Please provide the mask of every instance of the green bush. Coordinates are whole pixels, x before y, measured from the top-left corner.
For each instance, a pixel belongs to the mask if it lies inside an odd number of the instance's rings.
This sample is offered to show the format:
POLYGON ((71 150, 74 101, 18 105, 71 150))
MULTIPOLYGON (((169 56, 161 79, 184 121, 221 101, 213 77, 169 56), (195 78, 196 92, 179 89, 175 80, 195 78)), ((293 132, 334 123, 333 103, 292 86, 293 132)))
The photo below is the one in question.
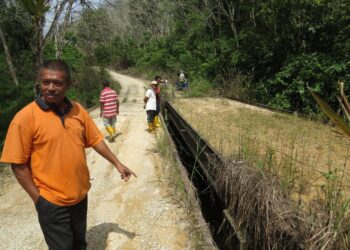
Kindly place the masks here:
POLYGON ((33 88, 34 82, 19 82, 20 86, 12 86, 14 85, 6 86, 0 81, 0 96, 2 100, 6 100, 6 102, 2 102, 0 108, 0 149, 2 148, 2 144, 7 132, 8 127, 14 116, 17 112, 29 103, 34 100, 34 92, 33 88))
POLYGON ((204 97, 213 94, 213 85, 207 80, 203 78, 196 78, 189 82, 189 89, 184 91, 186 97, 204 97))
POLYGON ((303 54, 293 58, 272 78, 260 84, 257 98, 262 102, 268 103, 268 105, 278 108, 297 111, 306 114, 319 112, 316 104, 313 100, 310 93, 307 89, 308 86, 321 93, 332 107, 336 108, 338 104, 337 97, 337 81, 341 79, 345 80, 345 82, 350 82, 349 68, 350 63, 336 61, 331 57, 327 55, 319 53, 313 53, 309 54, 303 54))

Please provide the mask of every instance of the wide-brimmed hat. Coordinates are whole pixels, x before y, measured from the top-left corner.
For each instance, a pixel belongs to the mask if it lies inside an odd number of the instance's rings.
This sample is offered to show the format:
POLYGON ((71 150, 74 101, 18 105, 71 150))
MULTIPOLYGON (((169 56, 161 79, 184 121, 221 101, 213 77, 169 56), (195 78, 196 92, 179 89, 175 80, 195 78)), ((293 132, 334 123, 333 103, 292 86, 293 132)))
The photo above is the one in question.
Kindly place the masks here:
POLYGON ((157 81, 153 81, 152 80, 151 85, 157 85, 159 83, 157 81))

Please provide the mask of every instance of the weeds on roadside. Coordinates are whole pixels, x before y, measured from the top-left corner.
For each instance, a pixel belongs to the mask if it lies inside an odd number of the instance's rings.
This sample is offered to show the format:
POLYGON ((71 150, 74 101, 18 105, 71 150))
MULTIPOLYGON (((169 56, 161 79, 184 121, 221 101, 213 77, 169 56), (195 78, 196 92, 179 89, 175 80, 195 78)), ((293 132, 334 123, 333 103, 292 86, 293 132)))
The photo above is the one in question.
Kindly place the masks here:
POLYGON ((185 207, 189 214, 192 221, 190 224, 191 226, 191 241, 193 249, 207 249, 204 242, 203 237, 199 229, 202 226, 196 225, 198 223, 195 219, 193 212, 193 205, 190 201, 189 194, 188 194, 183 180, 175 158, 172 146, 167 137, 166 134, 162 131, 156 134, 156 147, 157 151, 161 154, 163 162, 163 167, 167 168, 166 169, 167 177, 167 181, 171 190, 174 197, 177 201, 185 207))
MULTIPOLYGON (((170 144, 165 134, 164 133, 156 134, 156 149, 158 150, 162 157, 164 167, 165 166, 167 166, 168 180, 176 189, 176 193, 180 195, 179 199, 183 200, 185 194, 186 194, 183 182, 182 182, 180 174, 176 171, 176 161, 172 152, 170 144)), ((184 205, 188 206, 188 203, 184 205)))

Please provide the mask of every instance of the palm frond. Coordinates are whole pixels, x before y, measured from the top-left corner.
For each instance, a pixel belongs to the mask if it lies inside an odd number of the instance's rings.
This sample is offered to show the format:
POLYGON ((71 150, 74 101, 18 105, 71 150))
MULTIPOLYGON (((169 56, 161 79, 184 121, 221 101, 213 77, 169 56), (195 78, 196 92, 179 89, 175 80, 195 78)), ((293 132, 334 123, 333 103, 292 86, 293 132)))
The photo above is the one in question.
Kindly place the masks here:
POLYGON ((342 130, 346 135, 350 136, 350 126, 338 115, 322 100, 316 92, 310 89, 309 89, 313 97, 326 115, 330 118, 332 122, 342 130))

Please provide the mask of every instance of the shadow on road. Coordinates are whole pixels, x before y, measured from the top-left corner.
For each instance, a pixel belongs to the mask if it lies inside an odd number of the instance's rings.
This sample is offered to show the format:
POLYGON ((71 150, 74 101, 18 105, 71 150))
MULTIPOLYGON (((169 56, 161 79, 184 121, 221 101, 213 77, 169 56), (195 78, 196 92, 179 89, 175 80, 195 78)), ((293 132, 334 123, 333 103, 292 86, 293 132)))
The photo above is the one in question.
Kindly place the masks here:
POLYGON ((87 231, 87 233, 88 249, 93 250, 105 250, 107 246, 107 240, 109 233, 113 232, 127 236, 129 239, 133 239, 137 236, 138 236, 135 232, 130 232, 119 227, 119 225, 114 223, 103 223, 101 224, 93 227, 87 231))

